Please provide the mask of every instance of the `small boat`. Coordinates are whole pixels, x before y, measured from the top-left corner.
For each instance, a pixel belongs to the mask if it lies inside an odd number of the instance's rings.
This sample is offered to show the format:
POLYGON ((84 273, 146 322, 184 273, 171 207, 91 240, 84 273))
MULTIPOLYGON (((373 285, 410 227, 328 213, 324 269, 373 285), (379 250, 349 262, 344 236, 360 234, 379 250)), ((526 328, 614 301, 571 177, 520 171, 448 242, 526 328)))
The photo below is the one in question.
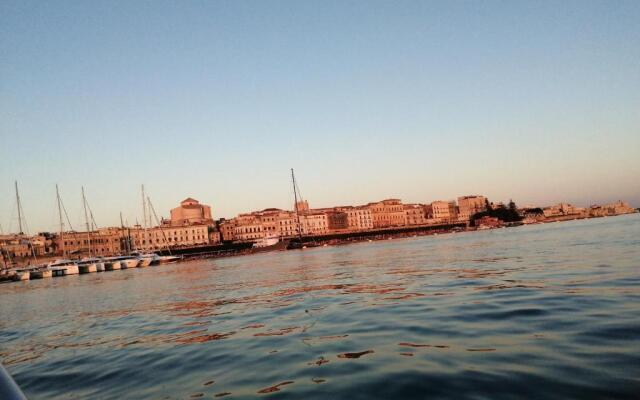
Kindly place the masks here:
MULTIPOLYGON (((77 264, 79 268, 79 272, 83 274, 85 273, 89 273, 98 272, 98 264, 101 263, 99 259, 95 258, 88 258, 80 260, 77 264)), ((102 269, 103 271, 104 269, 104 264, 102 269)))
POLYGON ((174 263, 179 261, 183 258, 179 256, 167 255, 169 256, 158 256, 158 262, 159 264, 163 264, 174 263))
POLYGON ((139 260, 134 256, 118 256, 114 257, 104 258, 105 264, 105 269, 108 271, 120 269, 134 268, 138 266, 139 260))
POLYGON ((128 257, 123 257, 122 261, 121 259, 122 268, 135 268, 140 264, 140 260, 137 257, 133 256, 126 256, 128 257))
POLYGON ((274 246, 280 241, 279 237, 265 237, 258 240, 253 244, 253 248, 261 248, 265 247, 274 246))
POLYGON ((108 257, 103 260, 104 261, 105 271, 110 271, 119 270, 122 268, 121 263, 120 257, 108 257))
POLYGON ((39 270, 34 270, 30 271, 30 278, 31 280, 36 279, 52 278, 53 274, 52 270, 48 269, 37 269, 39 270))
POLYGON ((79 274, 79 268, 77 263, 71 260, 60 259, 62 260, 56 260, 48 264, 48 268, 52 271, 52 276, 62 276, 79 274))
POLYGON ((20 270, 18 271, 16 271, 12 278, 15 281, 26 281, 30 279, 30 271, 20 270))
POLYGON ((132 253, 139 261, 138 267, 142 268, 143 267, 147 267, 151 265, 157 264, 158 255, 154 253, 132 253))

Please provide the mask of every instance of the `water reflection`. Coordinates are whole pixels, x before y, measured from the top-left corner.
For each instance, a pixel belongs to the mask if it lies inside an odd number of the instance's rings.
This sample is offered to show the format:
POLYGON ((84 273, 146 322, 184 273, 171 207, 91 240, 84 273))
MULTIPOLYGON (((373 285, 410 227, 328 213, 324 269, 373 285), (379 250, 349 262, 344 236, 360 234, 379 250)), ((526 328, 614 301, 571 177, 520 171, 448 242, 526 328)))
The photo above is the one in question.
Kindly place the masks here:
POLYGON ((603 398, 633 398, 640 390, 637 379, 640 374, 640 285, 639 250, 640 218, 633 216, 600 220, 568 222, 559 227, 541 225, 496 231, 378 242, 214 260, 0 286, 0 358, 31 398, 237 398, 265 396, 305 398, 514 398, 526 392, 529 397, 603 398))

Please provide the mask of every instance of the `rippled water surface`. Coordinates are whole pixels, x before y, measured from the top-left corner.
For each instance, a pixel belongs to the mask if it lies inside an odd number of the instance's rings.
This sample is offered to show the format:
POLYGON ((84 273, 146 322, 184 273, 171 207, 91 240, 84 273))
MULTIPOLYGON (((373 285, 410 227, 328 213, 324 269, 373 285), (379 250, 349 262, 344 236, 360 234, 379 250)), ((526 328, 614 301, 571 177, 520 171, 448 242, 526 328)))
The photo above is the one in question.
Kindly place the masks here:
POLYGON ((638 398, 640 394, 640 215, 530 226, 490 231, 444 235, 274 253, 0 285, 0 359, 31 399, 81 398, 132 399, 250 398, 255 397, 345 399, 372 398, 638 398))

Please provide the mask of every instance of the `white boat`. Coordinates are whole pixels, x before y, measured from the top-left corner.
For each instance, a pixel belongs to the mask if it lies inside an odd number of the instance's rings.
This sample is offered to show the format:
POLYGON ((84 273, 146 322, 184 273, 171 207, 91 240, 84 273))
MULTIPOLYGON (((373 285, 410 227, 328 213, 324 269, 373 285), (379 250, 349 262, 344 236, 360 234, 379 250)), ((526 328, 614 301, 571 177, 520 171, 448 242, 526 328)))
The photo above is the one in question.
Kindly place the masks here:
POLYGON ((154 253, 132 253, 139 261, 138 267, 147 267, 155 263, 157 263, 158 255, 154 253))
POLYGON ((138 266, 139 261, 136 257, 132 256, 117 256, 115 257, 109 257, 104 259, 106 270, 108 271, 120 269, 134 268, 138 266))
POLYGON ((15 281, 26 281, 30 279, 30 272, 28 271, 16 271, 12 278, 15 281))
POLYGON ((121 265, 120 257, 106 257, 108 258, 104 258, 104 261, 105 271, 110 271, 119 270, 123 267, 121 265))
POLYGON ((140 264, 140 260, 136 257, 130 256, 123 257, 121 261, 122 268, 135 268, 140 264))
POLYGON ((275 236, 277 237, 265 237, 258 240, 253 244, 253 248, 259 248, 272 246, 276 245, 279 241, 279 237, 275 236))
POLYGON ((169 255, 170 256, 158 256, 158 263, 160 264, 164 264, 177 262, 182 259, 182 257, 169 255))
POLYGON ((77 263, 71 260, 60 259, 62 260, 56 260, 48 264, 48 268, 52 271, 52 276, 57 276, 72 275, 79 274, 79 268, 77 263))
POLYGON ((48 269, 40 269, 38 270, 34 270, 30 271, 30 279, 38 279, 51 278, 53 274, 52 270, 48 269))
POLYGON ((86 258, 77 262, 79 269, 79 273, 89 273, 98 272, 100 265, 102 272, 104 269, 104 263, 102 263, 100 259, 96 258, 86 258))

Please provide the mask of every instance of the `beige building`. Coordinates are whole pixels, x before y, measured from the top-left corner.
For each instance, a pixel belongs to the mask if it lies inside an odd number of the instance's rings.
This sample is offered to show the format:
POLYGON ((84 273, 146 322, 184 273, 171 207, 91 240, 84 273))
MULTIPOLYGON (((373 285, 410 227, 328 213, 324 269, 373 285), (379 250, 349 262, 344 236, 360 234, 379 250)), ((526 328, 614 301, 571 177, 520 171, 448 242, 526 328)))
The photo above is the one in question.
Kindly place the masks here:
POLYGON ((85 232, 65 232, 61 234, 56 234, 53 240, 55 254, 62 255, 83 255, 110 256, 120 254, 125 248, 124 234, 122 228, 103 228, 89 233, 85 232))
POLYGON ((192 198, 187 198, 180 203, 180 206, 175 208, 170 211, 171 215, 170 226, 182 226, 195 224, 208 225, 212 225, 213 221, 211 211, 211 207, 207 205, 201 204, 196 200, 192 198))
POLYGON ((146 251, 151 251, 160 250, 166 248, 183 247, 187 247, 210 244, 209 227, 205 225, 190 225, 188 226, 162 226, 145 229, 138 226, 130 229, 123 229, 121 232, 125 245, 130 237, 131 250, 146 251))
POLYGON ((407 225, 422 225, 427 223, 427 220, 424 206, 419 204, 404 204, 405 219, 407 225))
POLYGON ((543 208, 543 212, 545 217, 555 217, 569 215, 579 215, 583 209, 576 208, 576 207, 568 203, 559 203, 559 204, 543 208))
POLYGON ((235 231, 236 223, 235 218, 231 218, 233 219, 223 221, 219 224, 219 228, 221 236, 221 240, 227 242, 236 240, 235 235, 235 231))
POLYGON ((388 199, 374 203, 370 203, 366 206, 371 210, 374 228, 379 228, 406 225, 404 208, 400 199, 388 199))
POLYGON ((283 212, 278 219, 278 225, 281 238, 282 237, 294 237, 299 235, 299 229, 295 213, 291 212, 283 212))
POLYGON ((322 212, 309 211, 305 214, 300 216, 300 223, 303 235, 322 235, 328 233, 328 217, 326 213, 322 212))
POLYGON ((613 203, 602 205, 595 205, 591 206, 588 210, 588 214, 591 216, 609 216, 616 215, 633 213, 637 212, 635 208, 630 207, 628 203, 622 201, 618 201, 613 203))
POLYGON ((458 208, 459 212, 458 216, 458 220, 466 222, 470 220, 471 216, 477 213, 482 212, 486 210, 486 204, 487 200, 484 196, 476 195, 466 196, 458 197, 458 208))
POLYGON ((240 241, 254 241, 265 237, 266 232, 263 228, 262 222, 259 217, 253 214, 240 214, 235 219, 236 227, 235 225, 234 232, 235 240, 240 241))
POLYGON ((328 230, 333 231, 344 231, 348 230, 349 226, 348 219, 348 215, 345 211, 331 210, 326 212, 328 223, 328 230))
POLYGON ((447 223, 456 222, 458 219, 458 209, 454 201, 436 201, 431 203, 431 217, 433 222, 440 223, 447 223))
POLYGON ((347 229, 350 231, 359 231, 364 230, 373 229, 373 217, 371 209, 367 206, 340 206, 335 208, 332 210, 343 212, 347 215, 347 229))
POLYGON ((45 255, 47 251, 47 238, 40 235, 31 236, 12 234, 0 235, 0 257, 8 261, 18 258, 28 258, 34 255, 39 256, 45 255))

